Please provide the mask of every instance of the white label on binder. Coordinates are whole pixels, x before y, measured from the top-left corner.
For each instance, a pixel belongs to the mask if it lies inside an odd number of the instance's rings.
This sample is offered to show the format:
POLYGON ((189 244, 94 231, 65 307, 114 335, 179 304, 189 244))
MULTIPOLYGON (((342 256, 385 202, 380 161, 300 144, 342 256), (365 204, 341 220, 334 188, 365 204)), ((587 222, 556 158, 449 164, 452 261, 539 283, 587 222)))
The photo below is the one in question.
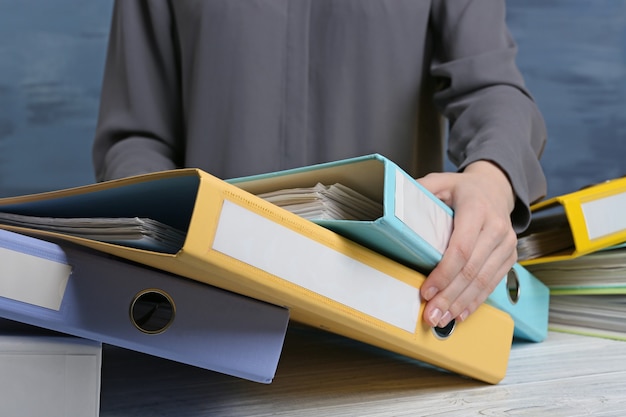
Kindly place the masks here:
POLYGON ((223 205, 213 245, 213 249, 281 278, 406 331, 413 333, 416 327, 419 313, 420 301, 419 289, 409 285, 363 263, 357 261, 312 239, 226 200, 223 205))
POLYGON ((440 253, 442 255, 448 245, 453 228, 453 218, 445 209, 440 206, 427 194, 416 185, 410 182, 408 178, 400 170, 396 170, 395 210, 394 214, 401 221, 440 253))
POLYGON ((59 311, 71 270, 71 266, 66 264, 36 256, 0 247, 0 296, 22 302, 59 311))
POLYGON ((626 193, 622 193, 588 202, 581 205, 587 228, 589 240, 593 240, 599 238, 621 231, 626 230, 626 217, 622 214, 626 212, 626 193))

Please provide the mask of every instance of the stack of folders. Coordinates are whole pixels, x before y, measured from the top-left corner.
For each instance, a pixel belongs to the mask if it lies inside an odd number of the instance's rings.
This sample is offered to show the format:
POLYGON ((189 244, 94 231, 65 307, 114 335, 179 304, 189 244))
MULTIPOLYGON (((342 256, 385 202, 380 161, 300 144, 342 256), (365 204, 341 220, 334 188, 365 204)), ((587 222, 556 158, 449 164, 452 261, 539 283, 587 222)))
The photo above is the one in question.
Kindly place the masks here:
POLYGON ((626 339, 626 178, 619 178, 546 200, 531 207, 533 217, 530 228, 519 240, 520 261, 550 288, 552 299, 550 308, 549 327, 554 330, 622 340, 626 339))
MULTIPOLYGON (((234 179, 228 181, 241 188, 325 227, 411 268, 427 273, 435 267, 447 246, 453 227, 453 211, 392 161, 378 154, 365 156, 266 174, 234 179)), ((516 264, 488 298, 487 303, 510 314, 515 323, 514 336, 518 338, 538 343, 547 337, 548 322, 549 289, 520 264, 516 264)))
MULTIPOLYGON (((147 271, 163 271, 162 279, 170 281, 169 286, 147 300, 175 304, 176 318, 171 324, 157 325, 158 337, 172 337, 176 344, 163 343, 159 348, 181 357, 196 357, 210 342, 185 339, 196 336, 214 340, 209 331, 201 332, 187 328, 177 335, 175 325, 199 329, 211 322, 227 340, 235 333, 228 321, 237 313, 251 321, 239 340, 251 350, 239 356, 245 359, 268 340, 242 340, 257 335, 258 329, 281 322, 277 317, 264 317, 247 311, 240 313, 219 303, 212 312, 198 311, 201 306, 211 307, 199 289, 217 288, 274 306, 286 307, 293 320, 367 343, 454 372, 489 383, 498 383, 506 373, 514 327, 513 321, 508 314, 487 304, 481 306, 466 321, 441 328, 432 328, 422 321, 423 304, 418 293, 425 276, 416 270, 198 169, 178 169, 34 195, 0 199, 0 212, 6 213, 0 224, 3 229, 56 241, 65 250, 83 249, 93 257, 95 251, 112 255, 121 263, 147 271), (112 234, 98 229, 105 222, 101 219, 118 219, 112 234), (154 234, 152 228, 161 224, 164 229, 181 232, 154 234), (182 309, 193 304, 193 315, 184 315, 182 309), (63 228, 54 229, 62 218, 63 228), (185 294, 172 294, 176 287, 185 294), (193 352, 180 352, 183 347, 193 352)), ((146 288, 163 288, 160 284, 137 283, 127 274, 118 273, 91 279, 85 274, 73 284, 88 287, 97 281, 97 292, 114 292, 123 287, 127 297, 140 299, 146 288)), ((114 328, 125 330, 118 343, 132 335, 137 338, 138 349, 148 350, 134 323, 128 323, 128 303, 126 297, 114 328)), ((111 303, 95 307, 88 301, 89 293, 74 302, 75 309, 112 309, 111 303)), ((83 265, 102 275, 103 261, 93 268, 89 262, 83 265)), ((86 330, 98 325, 95 315, 86 330)))

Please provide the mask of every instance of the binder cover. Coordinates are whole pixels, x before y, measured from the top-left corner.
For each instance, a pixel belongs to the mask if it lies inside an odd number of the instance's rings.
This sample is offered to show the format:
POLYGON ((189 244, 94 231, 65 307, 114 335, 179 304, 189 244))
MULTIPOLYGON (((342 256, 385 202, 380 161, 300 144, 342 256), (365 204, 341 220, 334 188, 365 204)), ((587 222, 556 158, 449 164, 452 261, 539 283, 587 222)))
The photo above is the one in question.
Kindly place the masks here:
POLYGON ((572 247, 559 252, 546 254, 530 259, 519 260, 522 265, 530 265, 571 259, 625 242, 626 242, 626 191, 626 176, 601 183, 570 193, 547 199, 531 206, 531 211, 533 215, 529 229, 533 227, 533 223, 537 221, 542 214, 549 213, 556 210, 564 212, 571 233, 572 247))
POLYGON ((2 226, 45 236, 54 236, 270 303, 287 307, 294 320, 359 340, 465 375, 490 383, 498 383, 505 375, 511 346, 513 323, 509 315, 488 305, 481 306, 468 320, 444 329, 429 328, 421 319, 423 307, 418 290, 424 279, 422 274, 335 233, 265 201, 237 187, 198 169, 180 169, 149 174, 42 194, 0 199, 0 211, 33 216, 76 217, 136 217, 149 218, 183 231, 186 236, 178 251, 167 253, 24 227, 2 226))
POLYGON ((102 347, 99 342, 46 331, 38 328, 0 318, 0 416, 35 416, 58 417, 76 416, 95 417, 99 416, 101 377, 102 347))
POLYGON ((145 267, 141 267, 119 258, 65 242, 57 244, 0 229, 0 317, 141 352, 262 383, 269 383, 273 378, 281 351, 288 321, 288 313, 286 309, 254 300, 197 282, 145 267))
MULTIPOLYGON (((310 166, 229 180, 233 184, 253 194, 260 194, 281 189, 311 187, 319 182, 326 185, 340 183, 383 205, 383 212, 379 218, 368 220, 313 220, 318 224, 411 267, 426 272, 432 270, 442 257, 452 231, 453 211, 445 204, 389 159, 377 154, 364 156, 310 166)), ((549 289, 519 264, 513 269, 488 298, 488 303, 510 314, 515 322, 515 336, 531 341, 540 342, 547 336, 549 289), (518 286, 516 300, 511 299, 508 284, 513 283, 518 286)))

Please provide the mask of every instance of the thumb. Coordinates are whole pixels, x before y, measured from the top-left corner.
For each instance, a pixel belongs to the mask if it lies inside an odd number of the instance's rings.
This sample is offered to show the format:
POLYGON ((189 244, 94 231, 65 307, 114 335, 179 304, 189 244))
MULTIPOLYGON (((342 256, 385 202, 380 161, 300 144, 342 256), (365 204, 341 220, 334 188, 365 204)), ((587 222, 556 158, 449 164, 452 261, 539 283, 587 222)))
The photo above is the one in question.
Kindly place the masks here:
POLYGON ((444 202, 445 203, 450 206, 452 198, 452 191, 454 180, 454 173, 431 173, 423 177, 417 179, 418 183, 444 202))

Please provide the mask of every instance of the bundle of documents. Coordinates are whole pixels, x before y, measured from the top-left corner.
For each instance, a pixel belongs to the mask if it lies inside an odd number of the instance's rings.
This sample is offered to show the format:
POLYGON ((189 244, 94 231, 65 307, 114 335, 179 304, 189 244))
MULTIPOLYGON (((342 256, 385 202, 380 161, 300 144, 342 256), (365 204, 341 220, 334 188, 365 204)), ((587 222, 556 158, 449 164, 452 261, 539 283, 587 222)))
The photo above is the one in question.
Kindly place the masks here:
POLYGON ((530 265, 529 269, 551 289, 551 296, 549 327, 555 330, 626 340, 626 279, 626 243, 567 260, 530 265))
POLYGON ((626 243, 578 257, 566 260, 529 265, 528 269, 549 286, 553 294, 560 294, 578 291, 585 291, 597 293, 609 293, 623 287, 626 294, 626 243))
POLYGON ((564 251, 573 251, 574 247, 574 241, 567 217, 562 209, 560 212, 542 216, 537 216, 527 230, 518 237, 517 251, 519 260, 522 261, 560 253, 564 251))
POLYGON ((549 329, 626 340, 626 266, 626 178, 618 178, 544 201, 531 206, 533 217, 528 232, 520 236, 518 248, 521 263, 550 288, 551 296, 549 319, 549 329))
POLYGON ((85 218, 62 218, 31 216, 0 212, 0 222, 7 225, 27 227, 35 227, 42 230, 71 234, 75 236, 147 250, 156 250, 167 253, 174 253, 181 249, 185 235, 180 231, 163 223, 147 218, 105 218, 101 217, 85 218))
MULTIPOLYGON (((166 272, 169 284, 173 289, 177 279, 188 284, 204 284, 280 308, 288 308, 292 320, 348 337, 489 383, 498 383, 506 373, 515 323, 508 314, 489 305, 482 305, 465 321, 442 328, 429 327, 422 319, 424 304, 420 297, 420 288, 425 278, 423 274, 353 241, 198 169, 181 169, 148 174, 74 188, 33 195, 0 199, 0 212, 26 216, 82 219, 97 218, 147 218, 183 232, 185 237, 181 248, 174 253, 96 239, 64 229, 53 231, 34 222, 23 227, 0 222, 0 227, 17 232, 87 247, 144 266, 146 270, 166 272)), ((225 337, 233 334, 228 322, 210 321, 196 311, 189 319, 203 320, 221 330, 220 334, 225 337)), ((188 332, 165 346, 175 355, 177 347, 199 348, 196 343, 186 343, 186 338, 198 332, 188 332)), ((246 341, 257 334, 253 333, 240 334, 241 346, 253 351, 268 342, 261 339, 255 344, 246 341)), ((186 294, 194 300, 187 310, 214 304, 200 301, 198 292, 186 287, 186 294)), ((175 329, 172 325, 156 337, 165 337, 175 329)), ((102 290, 109 284, 108 279, 97 280, 102 290)), ((226 305, 223 313, 235 314, 226 305)), ((127 321, 127 306, 121 312, 127 321)), ((318 182, 332 184, 321 178, 318 182)), ((238 360, 254 359, 243 356, 238 360)))
POLYGON ((560 295, 554 297, 550 309, 550 328, 555 331, 593 336, 626 341, 626 295, 602 295, 583 294, 579 295, 560 295))
POLYGON ((260 194, 259 197, 302 217, 311 220, 333 219, 338 220, 374 220, 382 215, 383 209, 381 204, 367 197, 344 185, 337 183, 328 186, 318 183, 312 187, 283 189, 260 194))

